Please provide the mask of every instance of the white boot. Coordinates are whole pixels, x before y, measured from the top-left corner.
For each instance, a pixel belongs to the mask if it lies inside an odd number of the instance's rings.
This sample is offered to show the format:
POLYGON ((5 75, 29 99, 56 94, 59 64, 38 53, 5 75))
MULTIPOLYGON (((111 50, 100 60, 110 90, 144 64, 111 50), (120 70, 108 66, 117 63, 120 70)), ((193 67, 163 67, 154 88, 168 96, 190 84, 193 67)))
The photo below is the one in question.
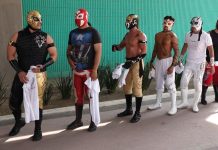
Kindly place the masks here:
POLYGON ((161 101, 162 97, 162 91, 157 91, 156 99, 156 103, 148 106, 148 110, 154 110, 162 107, 161 101))
POLYGON ((171 98, 171 109, 168 111, 168 115, 175 115, 177 112, 176 97, 176 92, 172 92, 171 94, 170 92, 171 98))
POLYGON ((188 94, 188 89, 181 89, 181 95, 182 99, 181 103, 176 107, 179 109, 187 108, 188 106, 188 100, 187 102, 188 94))
POLYGON ((199 112, 198 104, 200 99, 201 93, 202 92, 195 91, 194 98, 193 108, 193 112, 197 113, 198 112, 199 112))

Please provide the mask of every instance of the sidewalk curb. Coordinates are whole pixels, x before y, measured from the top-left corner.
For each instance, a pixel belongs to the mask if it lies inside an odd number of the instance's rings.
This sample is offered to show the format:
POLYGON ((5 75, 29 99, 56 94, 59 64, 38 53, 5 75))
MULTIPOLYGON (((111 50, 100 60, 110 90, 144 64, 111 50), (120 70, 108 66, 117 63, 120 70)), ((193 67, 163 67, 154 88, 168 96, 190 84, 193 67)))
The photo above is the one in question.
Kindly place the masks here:
MULTIPOLYGON (((75 108, 74 106, 70 106, 68 107, 56 108, 52 109, 48 109, 43 111, 43 115, 44 119, 48 119, 55 118, 63 116, 69 116, 73 114, 74 116, 75 112, 75 108)), ((118 100, 104 101, 99 103, 100 111, 108 111, 110 110, 122 108, 125 104, 125 99, 120 99, 118 100)), ((4 116, 0 116, 0 126, 3 125, 8 124, 13 122, 13 115, 6 115, 4 116)), ((146 105, 150 104, 154 102, 156 98, 156 94, 151 95, 143 96, 142 105, 146 105)), ((167 98, 171 97, 169 96, 171 95, 167 92, 162 94, 163 102, 166 102, 171 100, 167 99, 167 98)), ((84 106, 84 113, 88 113, 89 111, 89 106, 90 105, 86 104, 84 106)), ((189 96, 193 94, 194 94, 195 90, 194 89, 190 89, 189 92, 189 96)), ((181 92, 179 91, 177 91, 177 97, 179 97, 181 96, 181 92)), ((210 87, 208 88, 208 92, 213 91, 213 89, 214 88, 210 87)), ((180 100, 180 98, 176 100, 180 100)), ((22 115, 23 116, 24 116, 23 112, 22 115)))

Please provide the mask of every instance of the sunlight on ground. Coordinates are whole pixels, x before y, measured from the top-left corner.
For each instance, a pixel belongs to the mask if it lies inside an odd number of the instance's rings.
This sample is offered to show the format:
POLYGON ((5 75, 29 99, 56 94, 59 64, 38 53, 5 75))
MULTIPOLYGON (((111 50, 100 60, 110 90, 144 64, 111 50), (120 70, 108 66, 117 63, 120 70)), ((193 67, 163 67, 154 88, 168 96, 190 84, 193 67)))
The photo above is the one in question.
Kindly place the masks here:
MULTIPOLYGON (((88 126, 83 126, 78 128, 74 130, 71 131, 78 131, 88 129, 89 126, 87 125, 88 126)), ((111 122, 100 123, 98 126, 98 127, 102 127, 107 125, 112 122, 110 121, 111 122)))
MULTIPOLYGON (((26 135, 24 136, 19 136, 7 139, 5 142, 6 143, 17 141, 22 140, 28 139, 33 135, 26 135)), ((53 135, 58 134, 66 130, 67 129, 63 129, 59 130, 51 131, 47 132, 43 132, 42 135, 45 136, 53 135)), ((88 126, 83 126, 74 130, 71 131, 78 131, 83 130, 88 128, 88 126)), ((101 123, 97 126, 99 127, 102 127, 107 125, 111 123, 111 120, 110 122, 101 123)))
MULTIPOLYGON (((214 113, 216 114, 213 114, 207 117, 206 120, 208 122, 213 124, 218 125, 218 113, 214 113)), ((217 111, 218 110, 214 111, 217 112, 217 111)))

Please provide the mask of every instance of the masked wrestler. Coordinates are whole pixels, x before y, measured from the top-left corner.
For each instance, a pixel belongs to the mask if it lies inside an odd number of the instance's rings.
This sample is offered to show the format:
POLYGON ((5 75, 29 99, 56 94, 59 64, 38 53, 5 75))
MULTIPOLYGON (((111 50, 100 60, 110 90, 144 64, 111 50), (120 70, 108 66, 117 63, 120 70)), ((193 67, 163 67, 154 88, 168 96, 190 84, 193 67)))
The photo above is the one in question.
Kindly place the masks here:
POLYGON ((127 16, 125 25, 129 32, 128 31, 120 44, 112 46, 112 51, 119 51, 123 49, 124 48, 126 48, 126 61, 124 65, 123 64, 123 68, 128 69, 129 69, 129 71, 126 77, 126 85, 122 86, 125 94, 126 102, 126 109, 122 112, 117 115, 118 117, 122 117, 133 114, 132 105, 132 96, 133 94, 136 98, 136 109, 135 113, 129 122, 134 123, 139 121, 141 116, 140 113, 141 104, 143 95, 142 92, 142 80, 144 65, 143 59, 146 55, 146 46, 147 38, 145 34, 139 30, 138 26, 139 24, 139 20, 138 15, 134 14, 131 14, 127 16))
MULTIPOLYGON (((84 102, 84 95, 87 95, 87 86, 84 84, 88 77, 90 77, 94 82, 97 78, 97 70, 100 62, 102 50, 101 38, 97 30, 94 28, 88 25, 88 14, 87 10, 83 9, 78 9, 75 15, 75 22, 78 28, 75 29, 70 32, 69 36, 67 52, 67 56, 68 62, 73 72, 73 87, 75 95, 75 101, 76 119, 66 127, 68 130, 72 130, 77 128, 83 126, 82 117, 83 108, 84 102)), ((91 132, 96 130, 97 128, 96 124, 93 121, 91 117, 91 122, 88 129, 91 132)))
POLYGON ((155 43, 150 64, 151 68, 154 67, 155 69, 156 89, 157 90, 156 103, 149 106, 148 107, 149 110, 154 110, 160 108, 161 108, 162 93, 164 92, 164 84, 168 90, 170 94, 171 100, 171 107, 169 111, 168 112, 169 115, 173 115, 176 114, 177 110, 176 103, 176 97, 175 76, 175 67, 177 64, 179 52, 178 44, 178 40, 176 35, 175 33, 171 31, 174 24, 175 19, 171 16, 165 16, 163 22, 163 31, 160 32, 155 35, 155 43), (155 67, 152 65, 156 57, 156 62, 155 67), (174 51, 174 55, 172 58, 172 48, 174 51))
POLYGON ((188 53, 185 66, 180 83, 182 100, 180 104, 179 103, 178 108, 186 108, 188 105, 188 85, 191 78, 194 74, 194 80, 193 78, 195 92, 194 95, 194 100, 192 108, 193 112, 197 112, 199 111, 198 104, 200 99, 202 88, 202 81, 205 68, 206 49, 208 49, 210 57, 210 63, 211 67, 210 70, 213 75, 214 71, 214 53, 213 49, 212 40, 209 34, 202 30, 202 21, 201 17, 193 17, 190 22, 191 26, 191 31, 186 34, 185 41, 182 50, 181 54, 180 59, 182 62, 185 53, 188 51, 188 53))
POLYGON ((28 12, 27 19, 28 26, 22 30, 14 34, 11 38, 7 48, 7 58, 13 68, 16 72, 12 86, 10 100, 9 105, 11 109, 15 119, 15 124, 11 131, 10 130, 9 136, 15 136, 25 124, 24 120, 21 117, 21 105, 23 101, 23 90, 22 88, 23 84, 28 82, 27 73, 31 66, 37 66, 32 70, 36 75, 38 88, 39 108, 39 120, 35 120, 35 127, 34 134, 32 138, 33 141, 39 141, 42 137, 41 125, 42 121, 43 97, 45 87, 46 75, 46 69, 49 65, 53 64, 57 57, 56 46, 55 48, 54 43, 52 37, 46 33, 41 30, 42 22, 41 14, 38 11, 35 10, 28 12), (48 53, 50 57, 47 58, 48 53))
POLYGON ((204 105, 208 104, 207 103, 206 98, 205 100, 207 90, 209 85, 212 83, 213 85, 215 96, 215 102, 218 102, 218 19, 216 23, 216 28, 213 30, 209 31, 209 33, 212 39, 214 51, 214 56, 215 61, 214 65, 215 69, 215 73, 213 75, 210 70, 211 66, 210 63, 210 59, 208 49, 207 52, 207 60, 206 58, 208 65, 206 66, 208 66, 205 70, 203 84, 202 88, 201 103, 204 105))

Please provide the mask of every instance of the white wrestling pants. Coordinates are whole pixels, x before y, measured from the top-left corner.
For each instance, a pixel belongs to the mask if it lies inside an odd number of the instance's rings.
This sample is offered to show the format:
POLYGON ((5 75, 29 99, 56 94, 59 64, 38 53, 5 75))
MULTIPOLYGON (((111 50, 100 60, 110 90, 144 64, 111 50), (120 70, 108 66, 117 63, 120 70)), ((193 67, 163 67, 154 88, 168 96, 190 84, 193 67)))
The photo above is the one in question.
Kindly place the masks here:
POLYGON ((194 99, 194 103, 193 106, 197 106, 200 99, 202 88, 202 82, 203 76, 205 69, 205 62, 200 63, 196 63, 190 62, 187 61, 185 65, 185 66, 180 83, 181 90, 182 102, 183 103, 188 103, 187 99, 188 97, 188 85, 191 78, 194 74, 194 79, 193 79, 195 91, 194 99))
POLYGON ((156 88, 157 92, 160 91, 158 92, 163 92, 164 90, 164 84, 168 90, 169 93, 176 92, 175 81, 175 68, 174 68, 172 73, 171 74, 167 74, 167 69, 171 66, 173 58, 171 57, 168 58, 159 60, 160 59, 156 59, 155 70, 156 88))

